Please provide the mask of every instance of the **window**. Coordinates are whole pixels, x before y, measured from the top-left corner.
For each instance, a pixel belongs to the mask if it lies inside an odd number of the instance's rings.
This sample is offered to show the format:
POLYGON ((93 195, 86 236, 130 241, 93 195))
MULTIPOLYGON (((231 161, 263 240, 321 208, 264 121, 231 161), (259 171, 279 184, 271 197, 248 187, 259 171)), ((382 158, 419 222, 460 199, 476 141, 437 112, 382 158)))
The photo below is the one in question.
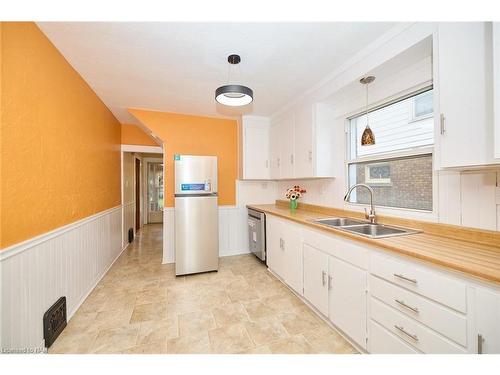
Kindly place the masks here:
POLYGON ((384 184, 386 185, 391 183, 390 174, 391 174, 390 165, 389 163, 375 163, 373 164, 369 164, 365 165, 365 171, 364 180, 366 184, 384 184))
MULTIPOLYGON (((434 131, 432 89, 408 96, 403 99, 373 110, 369 114, 370 126, 375 136, 376 144, 372 146, 361 146, 361 136, 366 126, 366 115, 364 114, 350 118, 348 131, 349 147, 347 166, 349 186, 359 183, 364 183, 372 187, 374 191, 374 203, 379 206, 424 210, 431 211, 433 202, 432 173, 432 148, 434 141, 433 135, 434 131)), ((350 203, 369 204, 369 196, 367 191, 363 189, 357 189, 351 193, 350 203)))
POLYGON ((433 98, 432 89, 421 94, 417 95, 413 98, 413 119, 418 120, 427 117, 431 117, 433 113, 433 98))

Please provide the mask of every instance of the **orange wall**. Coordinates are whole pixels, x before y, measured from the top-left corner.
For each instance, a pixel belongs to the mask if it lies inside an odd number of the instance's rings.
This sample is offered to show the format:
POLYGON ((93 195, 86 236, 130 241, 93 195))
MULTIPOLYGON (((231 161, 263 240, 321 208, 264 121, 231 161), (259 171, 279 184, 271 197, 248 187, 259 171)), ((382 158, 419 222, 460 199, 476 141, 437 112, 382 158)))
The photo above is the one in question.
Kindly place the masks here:
POLYGON ((79 75, 68 63, 34 23, 4 23, 0 25, 2 29, 1 56, 2 81, 1 104, 2 108, 1 127, 1 231, 0 248, 6 247, 120 204, 120 124, 79 75))
POLYGON ((147 134, 139 127, 135 125, 127 124, 122 124, 121 129, 121 144, 135 145, 154 146, 158 146, 154 139, 147 134))
POLYGON ((173 158, 175 154, 208 155, 218 156, 218 181, 219 205, 234 205, 236 201, 236 190, 237 169, 238 165, 237 122, 233 120, 152 111, 131 109, 128 111, 132 114, 164 142, 165 184, 165 192, 166 202, 165 206, 172 207, 174 203, 174 163, 173 158))

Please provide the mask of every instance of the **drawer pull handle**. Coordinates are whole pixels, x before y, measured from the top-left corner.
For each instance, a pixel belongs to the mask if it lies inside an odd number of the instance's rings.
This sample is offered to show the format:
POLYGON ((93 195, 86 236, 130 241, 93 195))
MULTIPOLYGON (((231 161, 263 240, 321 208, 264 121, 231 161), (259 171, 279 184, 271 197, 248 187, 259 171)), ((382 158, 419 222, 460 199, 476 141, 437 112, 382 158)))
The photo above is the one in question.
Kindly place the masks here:
POLYGON ((412 339, 417 342, 419 341, 418 336, 414 334, 409 333, 404 329, 405 328, 397 325, 394 325, 395 328, 408 337, 412 339))
POLYGON ((398 278, 412 283, 417 284, 417 280, 416 279, 412 279, 405 276, 401 274, 396 274, 395 272, 394 276, 398 278))
POLYGON ((478 340, 477 344, 478 350, 478 354, 483 354, 483 344, 485 340, 481 334, 478 334, 478 340))
POLYGON ((419 309, 417 307, 413 307, 408 305, 403 301, 401 300, 395 299, 395 302, 404 307, 416 313, 419 313, 419 309))
POLYGON ((322 285, 325 286, 326 282, 326 272, 324 271, 322 271, 322 285))
POLYGON ((333 278, 330 274, 328 277, 328 289, 331 290, 332 286, 332 282, 333 278))

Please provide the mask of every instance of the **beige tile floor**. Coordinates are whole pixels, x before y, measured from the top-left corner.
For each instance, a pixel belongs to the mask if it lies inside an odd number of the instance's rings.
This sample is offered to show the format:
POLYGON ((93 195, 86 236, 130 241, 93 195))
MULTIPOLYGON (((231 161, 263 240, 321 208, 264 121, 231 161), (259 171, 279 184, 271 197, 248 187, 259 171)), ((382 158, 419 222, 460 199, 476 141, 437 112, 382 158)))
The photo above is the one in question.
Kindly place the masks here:
POLYGON ((144 227, 132 245, 124 252, 71 319, 66 328, 50 349, 49 353, 270 353, 356 353, 355 349, 319 318, 311 312, 309 308, 280 282, 267 271, 266 267, 252 255, 245 255, 220 258, 219 272, 179 277, 175 276, 174 265, 161 265, 162 225, 149 225, 144 227))

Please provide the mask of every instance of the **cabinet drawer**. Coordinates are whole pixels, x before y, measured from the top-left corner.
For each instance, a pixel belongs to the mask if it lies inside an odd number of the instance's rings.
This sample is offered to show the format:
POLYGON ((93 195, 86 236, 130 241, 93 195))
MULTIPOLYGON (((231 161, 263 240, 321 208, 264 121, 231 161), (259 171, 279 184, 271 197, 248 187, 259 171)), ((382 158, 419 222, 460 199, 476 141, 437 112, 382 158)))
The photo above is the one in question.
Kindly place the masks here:
POLYGON ((406 343, 398 337, 384 328, 374 321, 370 321, 369 332, 370 336, 369 341, 369 352, 373 354, 415 354, 419 353, 418 351, 406 343))
POLYGON ((397 261, 392 258, 374 254, 371 254, 370 261, 370 273, 380 277, 414 292, 420 294, 463 313, 466 313, 466 285, 463 283, 440 274, 436 272, 426 270, 412 264, 400 261, 397 261))
POLYGON ((465 316, 414 293, 371 275, 369 281, 370 294, 388 305, 422 323, 465 347, 467 343, 467 321, 465 316))
POLYGON ((343 239, 333 235, 326 235, 316 230, 304 229, 302 233, 304 242, 315 248, 320 249, 326 253, 356 266, 367 271, 368 267, 368 254, 366 248, 357 244, 352 241, 343 239))
POLYGON ((412 346, 425 353, 438 354, 465 354, 466 350, 458 345, 451 342, 423 325, 372 297, 370 299, 370 313, 371 319, 377 322, 388 330, 402 339, 412 346))

